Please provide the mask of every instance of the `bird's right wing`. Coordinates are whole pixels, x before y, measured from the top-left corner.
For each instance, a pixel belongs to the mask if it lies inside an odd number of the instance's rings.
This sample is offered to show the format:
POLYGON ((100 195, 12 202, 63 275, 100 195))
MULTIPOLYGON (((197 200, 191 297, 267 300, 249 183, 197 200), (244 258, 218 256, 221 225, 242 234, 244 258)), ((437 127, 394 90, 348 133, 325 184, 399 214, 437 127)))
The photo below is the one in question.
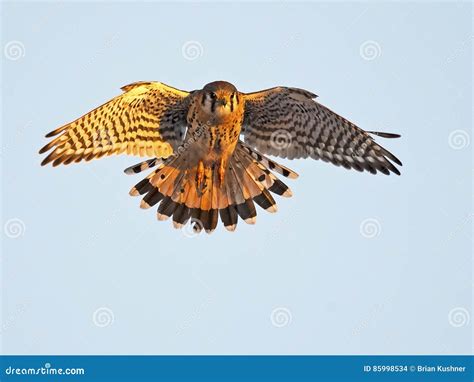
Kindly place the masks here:
POLYGON ((63 126, 47 134, 47 138, 60 134, 41 149, 40 154, 52 150, 41 164, 45 165, 52 162, 53 166, 75 162, 86 161, 108 155, 125 153, 131 155, 162 157, 170 156, 183 139, 186 126, 186 119, 191 93, 176 89, 159 82, 138 82, 122 87, 124 93, 118 96, 74 121, 63 126))

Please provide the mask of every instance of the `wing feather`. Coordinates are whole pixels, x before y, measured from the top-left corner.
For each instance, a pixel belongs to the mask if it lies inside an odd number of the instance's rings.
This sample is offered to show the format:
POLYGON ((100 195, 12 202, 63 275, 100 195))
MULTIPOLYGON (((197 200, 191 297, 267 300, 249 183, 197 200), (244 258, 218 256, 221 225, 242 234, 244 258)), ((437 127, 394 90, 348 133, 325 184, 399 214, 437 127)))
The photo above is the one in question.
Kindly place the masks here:
POLYGON ((53 161, 53 166, 75 162, 86 161, 108 155, 125 153, 129 155, 168 157, 183 139, 186 126, 186 117, 190 99, 189 92, 179 90, 158 82, 138 82, 121 87, 124 93, 116 97, 72 122, 58 128, 47 134, 47 138, 55 137, 38 152, 42 154, 52 149, 48 156, 42 161, 43 166, 53 161))
POLYGON ((319 159, 347 168, 351 168, 361 171, 365 170, 374 173, 381 172, 386 174, 392 173, 401 174, 393 163, 402 166, 402 162, 387 150, 375 142, 370 134, 388 138, 400 137, 390 133, 367 132, 331 110, 315 101, 316 95, 303 89, 279 87, 258 92, 243 94, 245 101, 245 114, 242 132, 245 142, 262 153, 290 159, 307 158, 319 159))

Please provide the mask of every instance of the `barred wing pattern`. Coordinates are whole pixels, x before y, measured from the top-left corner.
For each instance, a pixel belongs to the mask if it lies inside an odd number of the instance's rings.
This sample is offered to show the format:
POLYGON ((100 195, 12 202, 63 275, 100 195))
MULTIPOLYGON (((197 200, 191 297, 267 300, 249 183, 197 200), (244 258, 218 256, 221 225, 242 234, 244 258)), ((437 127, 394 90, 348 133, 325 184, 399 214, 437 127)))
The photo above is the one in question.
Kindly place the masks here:
POLYGON ((263 153, 291 159, 311 157, 335 164, 349 169, 353 168, 359 171, 368 171, 375 174, 379 171, 387 175, 391 172, 400 175, 399 171, 392 162, 401 166, 400 160, 373 140, 370 134, 377 135, 388 138, 400 137, 398 135, 386 133, 366 132, 355 125, 314 100, 318 96, 303 89, 281 87, 277 87, 258 92, 245 94, 245 114, 242 132, 245 142, 263 153))
POLYGON ((125 92, 76 120, 57 129, 46 135, 47 138, 60 134, 40 150, 40 154, 54 149, 43 161, 42 166, 52 162, 54 166, 98 158, 108 155, 125 153, 131 155, 163 157, 168 157, 183 139, 186 127, 186 118, 190 97, 188 92, 179 90, 158 82, 137 82, 121 88, 125 92))

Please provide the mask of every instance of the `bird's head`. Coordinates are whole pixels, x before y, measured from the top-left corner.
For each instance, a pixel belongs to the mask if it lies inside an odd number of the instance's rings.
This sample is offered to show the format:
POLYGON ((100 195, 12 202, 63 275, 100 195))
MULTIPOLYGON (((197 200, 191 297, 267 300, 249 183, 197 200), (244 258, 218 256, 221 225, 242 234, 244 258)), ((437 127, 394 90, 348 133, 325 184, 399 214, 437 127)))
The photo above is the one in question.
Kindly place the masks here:
POLYGON ((201 93, 201 104, 203 109, 209 114, 220 117, 224 117, 231 114, 238 109, 239 103, 241 102, 241 98, 235 86, 225 81, 217 81, 206 84, 201 93))

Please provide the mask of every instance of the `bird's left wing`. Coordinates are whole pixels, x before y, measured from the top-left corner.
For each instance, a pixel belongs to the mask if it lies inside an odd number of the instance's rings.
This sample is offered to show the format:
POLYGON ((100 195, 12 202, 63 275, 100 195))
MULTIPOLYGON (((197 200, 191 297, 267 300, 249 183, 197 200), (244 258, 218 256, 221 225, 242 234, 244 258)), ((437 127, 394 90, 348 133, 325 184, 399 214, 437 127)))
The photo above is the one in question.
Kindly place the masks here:
POLYGON ((186 126, 186 119, 191 93, 173 88, 159 82, 138 82, 122 87, 123 93, 74 121, 63 126, 47 134, 48 138, 58 135, 40 150, 41 154, 53 149, 41 164, 45 165, 52 162, 53 166, 86 160, 86 161, 108 155, 125 153, 131 155, 162 157, 168 157, 183 139, 186 126))
POLYGON ((401 174, 392 162, 403 165, 395 156, 375 142, 370 134, 388 138, 400 137, 395 134, 372 132, 366 132, 352 123, 314 100, 317 96, 310 92, 302 89, 283 87, 278 87, 253 93, 242 93, 245 100, 245 112, 242 132, 245 142, 263 153, 291 159, 309 157, 330 162, 336 165, 361 171, 365 170, 374 173, 378 171, 387 174, 391 172, 401 174))

